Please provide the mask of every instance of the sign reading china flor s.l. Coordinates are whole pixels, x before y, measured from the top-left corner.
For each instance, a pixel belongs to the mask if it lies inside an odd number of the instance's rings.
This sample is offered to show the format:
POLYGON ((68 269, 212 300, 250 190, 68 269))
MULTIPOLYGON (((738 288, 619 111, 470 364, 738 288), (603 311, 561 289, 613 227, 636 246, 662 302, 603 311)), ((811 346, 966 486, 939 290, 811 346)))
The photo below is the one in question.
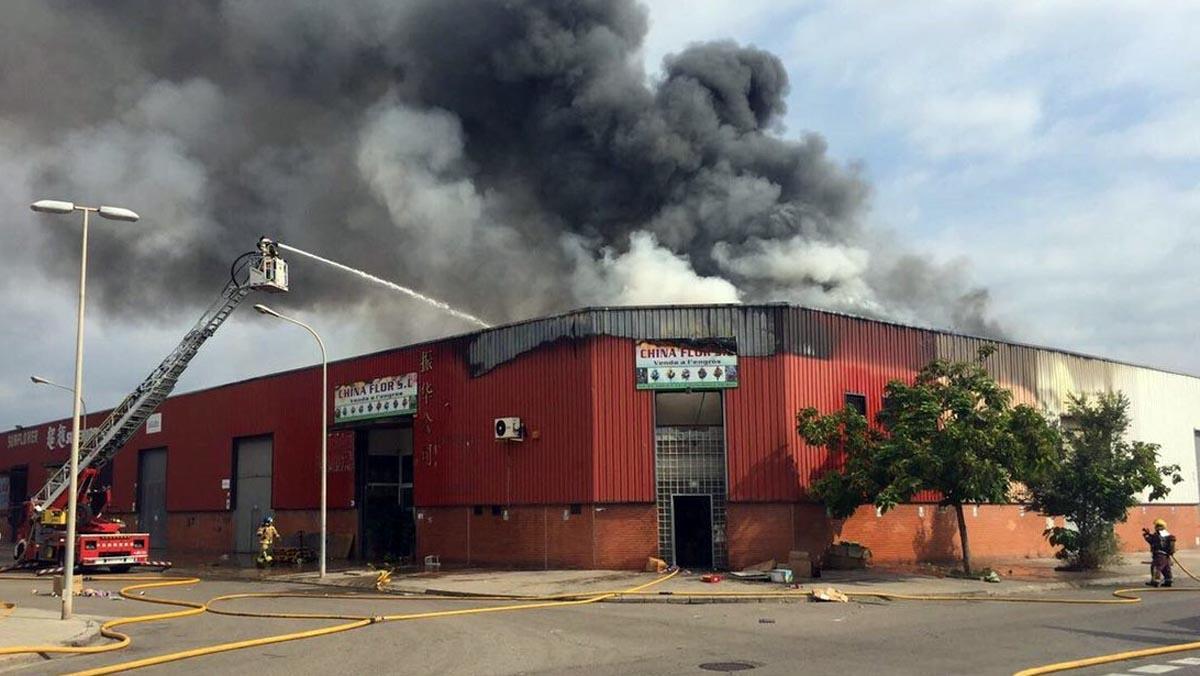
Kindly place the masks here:
POLYGON ((736 345, 730 340, 689 341, 667 340, 640 341, 636 344, 635 367, 635 380, 637 389, 672 390, 733 388, 738 386, 738 366, 736 345))
POLYGON ((412 414, 416 413, 418 401, 417 373, 410 373, 403 375, 377 378, 371 381, 339 385, 335 388, 334 419, 335 423, 412 414))

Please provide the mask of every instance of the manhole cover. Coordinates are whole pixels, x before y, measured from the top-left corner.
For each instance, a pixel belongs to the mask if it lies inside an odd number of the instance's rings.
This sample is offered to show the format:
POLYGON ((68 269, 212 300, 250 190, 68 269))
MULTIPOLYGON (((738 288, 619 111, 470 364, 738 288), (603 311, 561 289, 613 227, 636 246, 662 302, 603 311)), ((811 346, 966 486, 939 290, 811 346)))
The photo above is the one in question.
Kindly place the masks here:
POLYGON ((757 668, 759 665, 754 663, 738 661, 732 661, 728 662, 713 662, 700 664, 699 668, 704 670, 718 672, 729 672, 749 670, 757 668))

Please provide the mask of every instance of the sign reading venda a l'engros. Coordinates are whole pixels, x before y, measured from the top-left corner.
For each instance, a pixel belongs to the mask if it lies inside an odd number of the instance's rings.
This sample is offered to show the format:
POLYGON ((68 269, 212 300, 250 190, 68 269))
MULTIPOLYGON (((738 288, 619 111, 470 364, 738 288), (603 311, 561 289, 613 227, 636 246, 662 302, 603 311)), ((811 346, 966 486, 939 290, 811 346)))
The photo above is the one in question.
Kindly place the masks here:
POLYGON ((335 388, 334 415, 334 422, 338 423, 394 416, 415 414, 418 403, 417 373, 411 373, 403 375, 383 377, 368 381, 339 385, 335 388))
POLYGON ((734 388, 738 386, 738 366, 736 348, 713 342, 640 341, 636 344, 635 367, 636 389, 673 390, 734 388))

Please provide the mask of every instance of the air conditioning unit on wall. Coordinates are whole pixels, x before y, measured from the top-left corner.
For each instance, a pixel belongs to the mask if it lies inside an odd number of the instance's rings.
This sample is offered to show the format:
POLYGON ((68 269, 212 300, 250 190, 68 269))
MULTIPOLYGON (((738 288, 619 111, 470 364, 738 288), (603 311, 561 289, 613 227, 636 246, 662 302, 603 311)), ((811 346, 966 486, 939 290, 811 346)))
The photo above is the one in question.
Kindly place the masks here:
POLYGON ((494 424, 495 439, 500 440, 508 440, 519 441, 524 438, 524 430, 519 417, 503 417, 495 419, 494 424))

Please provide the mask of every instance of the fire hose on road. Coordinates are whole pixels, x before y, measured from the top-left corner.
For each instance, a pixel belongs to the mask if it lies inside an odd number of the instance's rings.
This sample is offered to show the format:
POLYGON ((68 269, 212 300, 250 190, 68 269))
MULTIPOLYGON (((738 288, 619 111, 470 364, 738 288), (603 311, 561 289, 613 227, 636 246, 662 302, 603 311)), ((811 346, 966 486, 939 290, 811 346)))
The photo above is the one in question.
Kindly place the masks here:
MULTIPOLYGON (((260 592, 221 595, 202 603, 143 595, 146 590, 192 585, 203 581, 195 577, 165 578, 158 576, 118 576, 113 579, 138 582, 120 589, 119 594, 126 599, 180 608, 170 611, 109 620, 101 626, 100 634, 116 642, 95 646, 34 645, 0 648, 0 655, 36 653, 53 654, 99 654, 120 650, 131 644, 132 638, 116 628, 142 623, 172 620, 207 613, 222 615, 271 619, 339 620, 343 622, 331 626, 216 644, 75 672, 81 675, 108 674, 236 650, 334 634, 385 622, 406 621, 585 605, 624 596, 663 595, 694 598, 801 599, 810 595, 807 590, 733 592, 729 591, 679 592, 647 591, 652 587, 674 577, 676 571, 629 589, 536 596, 396 594, 260 592), (359 615, 340 613, 295 613, 231 610, 216 607, 236 599, 273 599, 277 598, 376 601, 432 600, 447 601, 509 601, 506 605, 383 615, 359 615)), ((916 595, 886 592, 845 592, 847 597, 905 601, 932 602, 952 601, 961 602, 1041 603, 1091 605, 1114 605, 1139 603, 1144 593, 1200 593, 1200 587, 1168 588, 1127 588, 1114 590, 1108 599, 1060 599, 1031 596, 988 596, 916 595)), ((1035 676, 1121 661, 1200 649, 1198 641, 1124 652, 1033 667, 1018 672, 1013 676, 1035 676)), ((1196 581, 1200 579, 1176 559, 1176 563, 1187 576, 1196 581)))

